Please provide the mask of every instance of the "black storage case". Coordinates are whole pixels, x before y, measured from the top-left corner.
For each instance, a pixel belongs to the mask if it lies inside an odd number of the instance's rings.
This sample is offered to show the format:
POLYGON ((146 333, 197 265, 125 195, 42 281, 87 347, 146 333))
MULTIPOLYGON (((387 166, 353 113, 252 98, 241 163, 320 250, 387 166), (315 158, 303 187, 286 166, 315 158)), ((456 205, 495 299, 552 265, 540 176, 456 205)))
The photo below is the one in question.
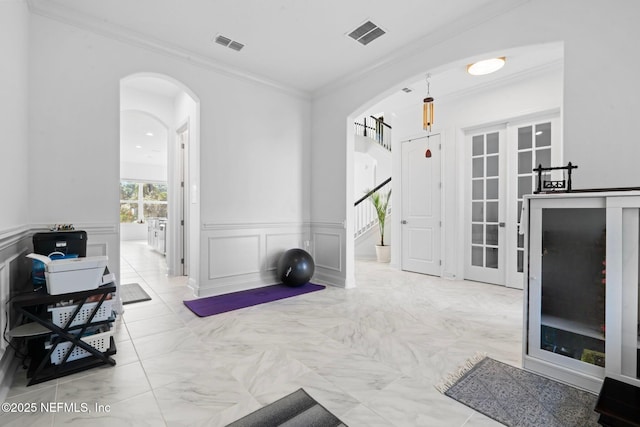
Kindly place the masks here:
POLYGON ((39 232, 33 235, 33 240, 34 252, 38 254, 47 256, 53 252, 60 252, 66 255, 76 255, 79 257, 86 257, 87 235, 86 231, 79 231, 74 230, 70 231, 39 232))

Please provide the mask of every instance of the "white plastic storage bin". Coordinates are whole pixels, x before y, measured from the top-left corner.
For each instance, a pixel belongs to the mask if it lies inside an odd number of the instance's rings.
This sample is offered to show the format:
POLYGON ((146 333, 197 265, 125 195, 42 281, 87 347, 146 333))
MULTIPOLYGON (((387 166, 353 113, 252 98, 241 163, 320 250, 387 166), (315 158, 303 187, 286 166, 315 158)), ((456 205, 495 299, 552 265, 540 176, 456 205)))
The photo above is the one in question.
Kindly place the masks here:
MULTIPOLYGON (((80 339, 101 352, 106 352, 110 346, 111 338, 115 332, 115 327, 111 327, 110 330, 103 332, 83 337, 80 339)), ((66 341, 57 345, 50 357, 51 363, 58 366, 64 359, 64 358, 73 344, 70 342, 66 341)), ((84 358, 92 355, 88 351, 76 345, 73 349, 66 362, 68 362, 84 358)), ((51 342, 44 347, 48 350, 52 347, 51 342)))
MULTIPOLYGON (((49 307, 48 310, 51 314, 52 322, 59 327, 65 327, 67 323, 77 308, 76 304, 72 305, 57 307, 49 307)), ((68 326, 73 326, 85 324, 97 306, 97 302, 92 302, 90 303, 85 303, 68 326)), ((110 318, 112 314, 112 300, 108 299, 102 303, 92 320, 92 322, 104 321, 110 318)))
POLYGON ((107 256, 93 256, 91 257, 53 260, 46 265, 45 275, 47 290, 49 294, 54 295, 76 292, 98 288, 102 283, 102 279, 108 259, 107 256))

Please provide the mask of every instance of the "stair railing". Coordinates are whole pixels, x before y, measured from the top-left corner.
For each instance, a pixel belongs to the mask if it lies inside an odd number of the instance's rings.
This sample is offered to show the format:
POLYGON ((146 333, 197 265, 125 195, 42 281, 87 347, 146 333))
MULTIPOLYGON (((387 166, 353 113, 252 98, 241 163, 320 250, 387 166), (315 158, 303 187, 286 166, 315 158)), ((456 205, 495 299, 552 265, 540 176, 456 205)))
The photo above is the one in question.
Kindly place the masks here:
MULTIPOLYGON (((358 237, 373 227, 377 225, 378 221, 376 210, 371 202, 365 203, 373 193, 379 191, 386 195, 391 187, 391 177, 390 177, 368 192, 354 203, 354 238, 358 237)), ((387 208, 387 214, 391 213, 391 201, 390 201, 387 208)))
POLYGON ((384 121, 373 116, 368 116, 370 118, 364 117, 361 122, 354 122, 355 130, 355 134, 369 138, 380 145, 387 150, 391 152, 391 126, 385 123, 384 121))

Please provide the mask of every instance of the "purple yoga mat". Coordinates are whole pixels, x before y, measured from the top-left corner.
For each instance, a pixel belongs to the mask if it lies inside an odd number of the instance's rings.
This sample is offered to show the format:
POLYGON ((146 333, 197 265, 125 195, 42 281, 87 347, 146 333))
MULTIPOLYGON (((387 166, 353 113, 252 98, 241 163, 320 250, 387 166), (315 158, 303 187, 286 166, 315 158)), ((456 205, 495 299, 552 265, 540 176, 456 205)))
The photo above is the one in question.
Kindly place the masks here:
POLYGON ((243 291, 193 300, 184 301, 185 305, 198 316, 203 317, 261 304, 291 297, 324 289, 324 285, 311 284, 310 282, 298 287, 292 287, 281 284, 243 291))

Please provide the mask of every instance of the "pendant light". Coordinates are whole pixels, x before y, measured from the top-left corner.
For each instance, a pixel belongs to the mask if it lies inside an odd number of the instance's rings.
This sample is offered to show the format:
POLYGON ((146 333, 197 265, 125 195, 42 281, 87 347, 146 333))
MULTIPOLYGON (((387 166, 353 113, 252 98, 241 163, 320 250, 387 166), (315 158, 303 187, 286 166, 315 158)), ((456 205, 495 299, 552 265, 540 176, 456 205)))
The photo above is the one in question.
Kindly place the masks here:
POLYGON ((430 96, 430 84, 429 80, 431 76, 429 73, 426 77, 427 87, 427 95, 423 101, 423 129, 426 131, 431 132, 431 127, 433 123, 434 119, 434 98, 430 96))

